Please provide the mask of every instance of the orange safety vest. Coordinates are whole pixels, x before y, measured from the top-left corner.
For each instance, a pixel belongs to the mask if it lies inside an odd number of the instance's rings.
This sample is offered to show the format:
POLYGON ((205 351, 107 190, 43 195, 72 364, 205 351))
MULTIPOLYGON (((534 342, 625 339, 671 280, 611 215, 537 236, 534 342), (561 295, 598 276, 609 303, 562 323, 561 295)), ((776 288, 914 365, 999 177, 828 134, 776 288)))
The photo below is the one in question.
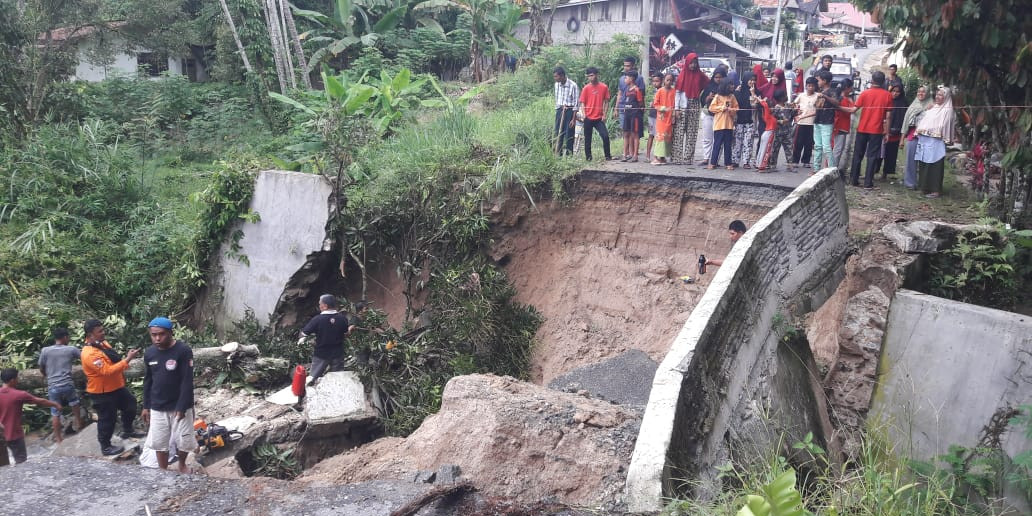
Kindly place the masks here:
MULTIPOLYGON (((116 363, 112 363, 105 353, 91 345, 86 345, 82 347, 81 358, 81 363, 87 379, 87 393, 100 394, 112 392, 125 387, 125 380, 124 373, 128 366, 128 361, 124 359, 116 363)), ((106 348, 111 349, 110 345, 105 340, 101 345, 106 348)))

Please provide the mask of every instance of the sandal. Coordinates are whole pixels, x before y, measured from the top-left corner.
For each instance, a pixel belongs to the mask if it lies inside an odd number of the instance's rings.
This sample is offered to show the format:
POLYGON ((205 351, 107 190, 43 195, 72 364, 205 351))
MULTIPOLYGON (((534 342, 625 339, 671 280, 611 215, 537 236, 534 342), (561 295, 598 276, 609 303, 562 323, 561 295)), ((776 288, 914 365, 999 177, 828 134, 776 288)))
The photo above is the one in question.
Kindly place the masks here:
POLYGON ((735 167, 731 165, 727 165, 725 168, 727 169, 725 170, 733 170, 737 167, 735 167))
POLYGON ((652 160, 650 163, 650 165, 657 166, 665 165, 666 163, 662 161, 652 160))
POLYGON ((639 162, 639 160, 637 156, 636 156, 629 160, 629 162, 633 162, 635 163, 639 162))
POLYGON ((744 165, 743 164, 743 169, 750 169, 752 168, 748 163, 744 165))
POLYGON ((715 169, 715 166, 713 165, 707 165, 704 169, 711 170, 715 169))

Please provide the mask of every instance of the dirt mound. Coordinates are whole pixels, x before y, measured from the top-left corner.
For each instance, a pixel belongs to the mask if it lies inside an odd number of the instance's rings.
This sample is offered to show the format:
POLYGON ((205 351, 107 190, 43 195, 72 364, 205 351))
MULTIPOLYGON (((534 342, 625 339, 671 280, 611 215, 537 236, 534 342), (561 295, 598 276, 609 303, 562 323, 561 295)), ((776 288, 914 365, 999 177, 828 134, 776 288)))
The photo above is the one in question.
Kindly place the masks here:
POLYGON ((740 219, 750 226, 779 201, 766 190, 753 191, 739 184, 715 182, 701 185, 685 181, 678 184, 651 184, 647 182, 613 182, 581 180, 569 203, 549 202, 530 207, 524 199, 512 198, 494 209, 499 237, 492 256, 504 265, 519 294, 517 299, 538 309, 547 318, 537 334, 531 377, 535 383, 546 384, 563 373, 632 350, 640 350, 660 362, 716 271, 710 269, 706 275, 698 276, 698 256, 723 257, 731 248, 727 227, 731 220, 740 219), (686 285, 678 278, 689 275, 696 283, 686 285))
POLYGON ((553 500, 565 504, 594 506, 612 504, 622 491, 628 464, 640 422, 640 413, 612 404, 572 394, 553 391, 511 378, 486 375, 454 377, 446 386, 440 411, 429 418, 408 438, 385 438, 321 462, 303 476, 301 480, 316 484, 344 484, 376 479, 412 479, 417 472, 455 464, 483 495, 527 501, 553 500))

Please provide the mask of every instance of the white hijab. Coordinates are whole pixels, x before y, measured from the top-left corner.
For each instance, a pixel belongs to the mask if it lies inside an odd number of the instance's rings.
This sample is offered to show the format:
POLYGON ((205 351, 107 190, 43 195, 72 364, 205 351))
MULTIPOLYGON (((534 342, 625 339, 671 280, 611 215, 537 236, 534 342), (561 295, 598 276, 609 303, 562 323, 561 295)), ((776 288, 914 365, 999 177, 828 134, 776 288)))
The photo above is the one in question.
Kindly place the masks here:
POLYGON ((950 89, 942 85, 937 91, 942 93, 944 97, 943 104, 934 104, 926 110, 923 117, 919 122, 915 131, 919 134, 941 139, 945 142, 954 142, 955 115, 952 100, 952 94, 950 89))

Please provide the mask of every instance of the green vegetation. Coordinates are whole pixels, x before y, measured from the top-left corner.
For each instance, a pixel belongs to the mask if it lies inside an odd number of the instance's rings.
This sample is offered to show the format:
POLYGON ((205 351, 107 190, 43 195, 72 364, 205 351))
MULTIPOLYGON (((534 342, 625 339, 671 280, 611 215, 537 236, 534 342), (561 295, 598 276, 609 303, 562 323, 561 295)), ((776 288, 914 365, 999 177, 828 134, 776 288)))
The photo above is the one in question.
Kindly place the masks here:
POLYGON ((890 446, 880 429, 869 429, 856 459, 837 466, 830 465, 825 450, 813 443, 811 435, 789 447, 779 443, 776 449, 756 457, 749 457, 750 465, 730 464, 720 468, 719 482, 722 489, 710 500, 675 500, 670 502, 662 513, 668 516, 703 514, 718 516, 801 516, 805 515, 904 516, 920 515, 953 516, 983 516, 1008 514, 1001 502, 1005 490, 1012 487, 1027 500, 1032 500, 1032 451, 1026 451, 1011 459, 1002 451, 1001 436, 1012 426, 1032 438, 1032 407, 1026 406, 1011 411, 998 420, 981 444, 975 448, 952 446, 948 454, 938 457, 933 461, 913 461, 899 456, 890 446))
POLYGON ((1032 19, 1020 14, 1025 3, 1020 0, 977 2, 973 0, 903 0, 892 2, 873 0, 853 0, 860 9, 877 14, 884 31, 906 31, 899 43, 909 63, 933 84, 946 84, 955 87, 954 106, 966 106, 957 121, 968 120, 964 128, 973 146, 982 141, 989 142, 995 151, 1003 153, 1003 173, 991 206, 993 215, 1020 228, 1028 228, 1032 223, 1032 205, 1029 200, 1029 174, 1032 169, 1032 111, 1025 106, 1032 105, 1032 89, 1028 86, 1032 75, 1032 47, 1028 44, 1032 29, 1032 19))
POLYGON ((1014 230, 994 219, 982 219, 981 229, 958 235, 956 243, 948 249, 931 257, 931 273, 929 287, 932 294, 951 299, 1009 310, 1019 306, 1028 306, 1032 299, 1032 230, 1014 230))

